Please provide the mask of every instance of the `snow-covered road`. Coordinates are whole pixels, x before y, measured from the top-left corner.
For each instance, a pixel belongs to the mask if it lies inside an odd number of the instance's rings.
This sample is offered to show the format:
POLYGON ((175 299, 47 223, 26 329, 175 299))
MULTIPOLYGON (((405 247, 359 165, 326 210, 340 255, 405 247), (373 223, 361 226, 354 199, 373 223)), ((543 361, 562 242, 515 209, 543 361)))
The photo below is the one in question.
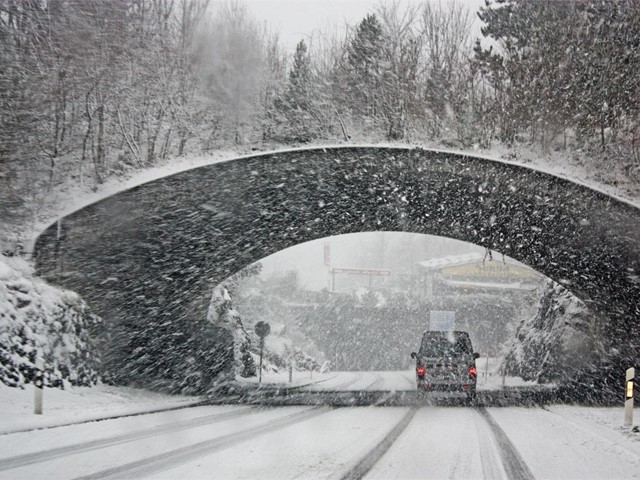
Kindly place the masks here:
MULTIPOLYGON (((295 372, 291 384, 288 380, 288 372, 275 373, 270 372, 261 378, 265 386, 302 388, 306 390, 317 391, 416 391, 415 371, 411 369, 407 370, 393 371, 346 372, 340 371, 323 373, 311 372, 307 373, 295 372)), ((527 382, 518 377, 502 377, 499 373, 500 359, 492 358, 486 363, 486 358, 482 357, 475 362, 478 366, 478 390, 500 390, 503 386, 510 387, 537 386, 532 382, 527 382), (488 370, 485 365, 490 366, 488 370)), ((247 383, 257 384, 257 378, 245 379, 247 383)))
POLYGON ((261 408, 240 406, 205 406, 0 436, 0 478, 60 479, 73 478, 249 478, 272 479, 303 478, 556 478, 605 479, 640 478, 640 437, 607 424, 607 409, 560 406, 541 408, 480 408, 420 406, 410 407, 293 407, 261 408))
POLYGON ((314 391, 324 391, 328 390, 345 391, 412 391, 416 389, 415 379, 415 375, 413 371, 383 371, 379 372, 336 372, 327 374, 323 376, 317 376, 315 382, 311 383, 314 380, 309 380, 309 384, 303 389, 314 391))

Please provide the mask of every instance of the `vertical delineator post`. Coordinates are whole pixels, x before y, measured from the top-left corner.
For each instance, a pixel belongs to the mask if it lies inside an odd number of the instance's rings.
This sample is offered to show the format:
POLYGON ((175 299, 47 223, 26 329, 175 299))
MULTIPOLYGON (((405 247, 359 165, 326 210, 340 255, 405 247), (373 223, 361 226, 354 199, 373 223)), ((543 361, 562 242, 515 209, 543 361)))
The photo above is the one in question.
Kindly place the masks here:
POLYGON ((626 370, 625 385, 625 426, 631 427, 633 424, 634 391, 634 386, 635 368, 632 367, 626 370))
POLYGON ((41 354, 38 354, 36 361, 36 370, 34 382, 34 414, 39 415, 43 414, 43 402, 44 364, 44 360, 41 354))
POLYGON ((261 383, 262 370, 263 354, 264 341, 264 337, 260 337, 260 351, 259 370, 259 383, 261 383))
POLYGON ((486 362, 485 369, 485 385, 486 385, 488 381, 489 371, 489 352, 487 352, 486 362))

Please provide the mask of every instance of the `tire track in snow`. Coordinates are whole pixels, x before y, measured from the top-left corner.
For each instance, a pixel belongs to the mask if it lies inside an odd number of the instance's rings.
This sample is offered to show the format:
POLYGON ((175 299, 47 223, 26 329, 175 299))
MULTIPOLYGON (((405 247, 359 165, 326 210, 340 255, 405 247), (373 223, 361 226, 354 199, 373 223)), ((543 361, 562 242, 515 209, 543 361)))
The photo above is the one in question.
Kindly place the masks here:
POLYGON ((361 377, 357 374, 356 375, 355 373, 353 378, 334 387, 331 388, 335 389, 340 390, 350 386, 359 381, 361 377))
POLYGON ((404 379, 408 382, 413 389, 416 389, 416 385, 415 374, 414 372, 407 373, 403 372, 401 376, 404 379), (411 378, 408 377, 410 376, 411 378))
POLYGON ((345 474, 340 477, 341 480, 360 480, 366 475, 377 462, 389 449, 397 439, 405 430, 415 415, 419 407, 412 407, 386 436, 352 467, 345 474))
POLYGON ((474 417, 475 430, 478 441, 479 450, 483 476, 485 479, 498 480, 508 480, 501 460, 496 441, 490 427, 483 416, 476 411, 474 417))
POLYGON ((384 383, 384 379, 381 374, 377 373, 374 373, 374 380, 366 386, 360 390, 370 390, 374 391, 378 388, 384 383))
POLYGON ((510 480, 533 480, 535 478, 515 447, 502 429, 495 421, 484 407, 478 407, 477 411, 487 423, 491 431, 496 442, 505 473, 510 480))
POLYGON ((144 429, 122 435, 76 444, 0 459, 0 471, 8 470, 46 461, 60 457, 99 449, 156 436, 224 421, 261 411, 253 407, 198 417, 168 424, 144 429))
MULTIPOLYGON (((329 385, 325 387, 325 389, 319 391, 334 391, 343 389, 355 383, 361 379, 361 375, 354 373, 352 377, 348 380, 337 385, 329 385)), ((317 391, 319 389, 309 388, 300 388, 299 392, 310 391, 317 391)), ((316 385, 314 384, 312 387, 316 385)), ((316 382, 319 383, 321 382, 316 382)))
POLYGON ((145 458, 76 478, 73 480, 123 479, 142 478, 157 473, 180 464, 186 463, 211 453, 231 447, 249 439, 278 430, 328 412, 333 409, 323 407, 316 407, 291 414, 269 421, 261 425, 184 447, 171 451, 145 458))

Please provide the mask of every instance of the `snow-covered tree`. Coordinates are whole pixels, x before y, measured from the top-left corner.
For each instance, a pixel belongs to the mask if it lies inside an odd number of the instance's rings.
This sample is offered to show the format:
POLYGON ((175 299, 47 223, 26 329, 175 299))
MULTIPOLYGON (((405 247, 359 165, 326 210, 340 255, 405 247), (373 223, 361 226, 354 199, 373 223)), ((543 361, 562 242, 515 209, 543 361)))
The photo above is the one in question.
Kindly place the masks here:
POLYGON ((343 94, 354 113, 375 121, 380 114, 381 80, 382 69, 385 62, 384 57, 384 36, 382 26, 374 13, 365 17, 357 26, 354 36, 347 48, 347 57, 345 77, 345 86, 346 90, 343 94))
POLYGON ((276 138, 288 142, 308 142, 323 135, 326 128, 326 123, 322 116, 323 114, 319 105, 317 93, 318 89, 312 72, 310 55, 305 41, 301 40, 296 47, 286 89, 281 97, 274 98, 274 110, 277 115, 276 120, 276 138))
POLYGON ((251 346, 251 340, 243 325, 242 321, 238 312, 233 309, 231 298, 227 290, 224 286, 219 286, 213 289, 207 317, 209 322, 215 326, 227 330, 232 336, 233 340, 234 376, 238 375, 242 377, 251 377, 256 375, 256 366, 250 354, 251 346))
POLYGON ((479 17, 485 23, 481 32, 499 46, 489 56, 486 49, 476 49, 476 58, 484 60, 494 79, 501 78, 498 100, 501 108, 496 110, 501 126, 501 138, 505 141, 513 141, 517 134, 527 134, 532 142, 538 142, 547 150, 556 137, 564 138, 565 146, 568 129, 577 134, 579 142, 584 145, 597 138, 602 149, 620 133, 634 131, 638 124, 638 104, 635 100, 640 94, 637 77, 640 60, 638 52, 640 29, 640 3, 636 0, 617 2, 586 1, 582 2, 532 2, 524 0, 497 0, 480 9, 479 17))
POLYGON ((222 133, 228 141, 239 144, 254 138, 259 124, 261 102, 266 55, 265 33, 259 25, 248 13, 246 7, 237 2, 224 2, 205 35, 206 43, 202 44, 203 54, 201 58, 204 64, 202 83, 205 95, 210 98, 213 107, 221 119, 222 133))

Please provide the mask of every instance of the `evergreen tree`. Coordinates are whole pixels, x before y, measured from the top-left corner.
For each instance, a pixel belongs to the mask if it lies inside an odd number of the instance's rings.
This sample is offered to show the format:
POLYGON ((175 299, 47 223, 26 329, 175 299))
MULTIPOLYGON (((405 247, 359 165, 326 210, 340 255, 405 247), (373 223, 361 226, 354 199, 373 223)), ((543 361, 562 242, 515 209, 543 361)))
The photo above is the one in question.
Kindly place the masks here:
POLYGON ((310 56, 305 41, 301 40, 297 45, 293 60, 293 64, 289 74, 287 88, 283 96, 275 99, 274 106, 278 114, 277 122, 279 132, 275 135, 277 139, 292 142, 308 142, 321 136, 326 128, 324 119, 320 116, 317 110, 311 67, 310 56))
POLYGON ((285 96, 285 100, 291 108, 301 110, 309 110, 311 106, 310 98, 311 80, 311 74, 310 59, 307 47, 303 39, 297 45, 293 60, 293 64, 289 74, 289 85, 285 96))
POLYGON ((353 114, 372 120, 376 118, 379 113, 380 87, 380 78, 382 71, 384 48, 384 39, 382 26, 375 15, 371 14, 366 16, 357 27, 354 37, 348 46, 347 53, 346 95, 353 114))

